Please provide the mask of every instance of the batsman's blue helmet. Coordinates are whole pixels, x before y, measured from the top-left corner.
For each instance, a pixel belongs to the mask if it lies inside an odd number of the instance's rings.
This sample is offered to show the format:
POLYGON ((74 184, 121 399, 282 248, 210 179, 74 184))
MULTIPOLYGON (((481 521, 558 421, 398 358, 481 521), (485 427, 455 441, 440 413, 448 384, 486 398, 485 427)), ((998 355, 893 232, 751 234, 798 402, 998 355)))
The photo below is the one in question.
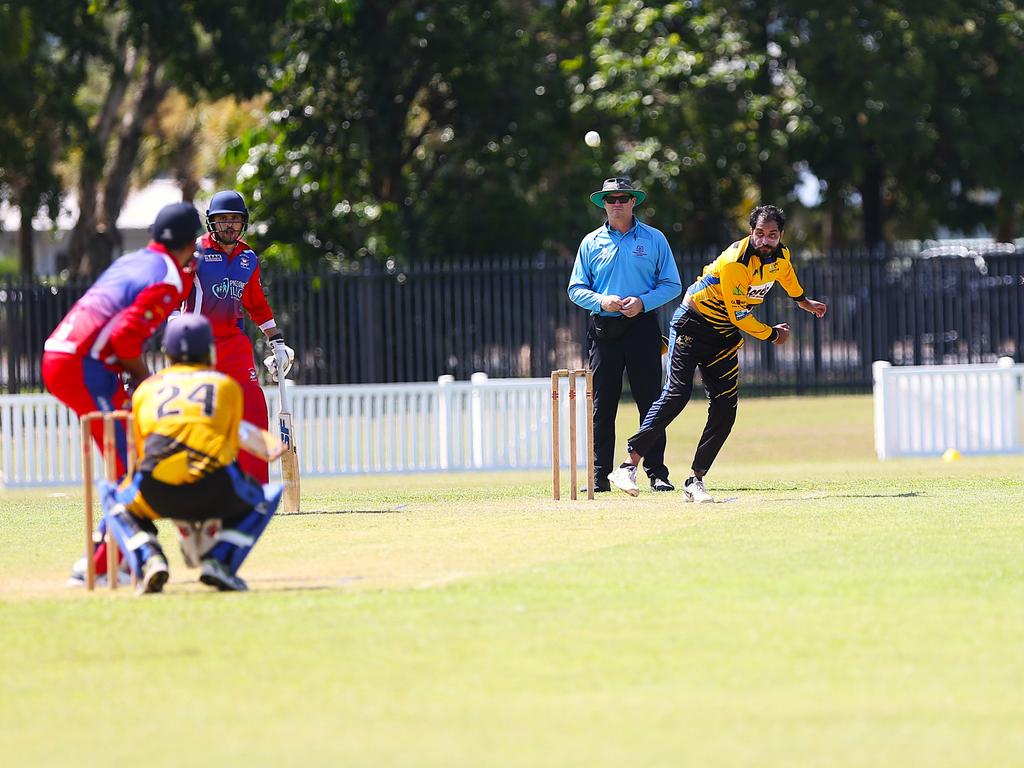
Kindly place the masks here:
POLYGON ((169 249, 177 249, 194 242, 196 237, 203 231, 199 213, 191 203, 182 202, 165 206, 159 212, 150 228, 150 232, 154 240, 169 249))
POLYGON ((249 221, 249 211, 241 194, 232 190, 216 192, 210 202, 206 212, 206 220, 207 228, 212 234, 213 230, 210 217, 217 214, 226 214, 230 213, 239 214, 243 217, 243 233, 249 221))
POLYGON ((213 337, 211 325, 205 315, 185 314, 170 319, 164 332, 162 346, 163 352, 175 362, 211 362, 213 353, 213 337))

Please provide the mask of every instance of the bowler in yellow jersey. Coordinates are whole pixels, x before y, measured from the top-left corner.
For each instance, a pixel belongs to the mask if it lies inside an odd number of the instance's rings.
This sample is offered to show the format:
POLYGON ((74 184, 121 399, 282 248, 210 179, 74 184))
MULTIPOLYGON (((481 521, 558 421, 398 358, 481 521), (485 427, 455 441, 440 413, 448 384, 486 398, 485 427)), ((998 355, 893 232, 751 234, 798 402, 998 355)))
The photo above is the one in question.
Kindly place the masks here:
POLYGON ((631 495, 637 495, 636 466, 650 447, 664 441, 666 428, 683 409, 692 395, 694 373, 699 367, 709 403, 708 418, 691 464, 692 474, 682 486, 686 501, 713 502, 702 481, 731 432, 736 416, 739 380, 738 353, 744 342, 741 331, 757 339, 781 345, 787 342, 790 330, 786 322, 769 327, 752 314, 777 281, 800 308, 820 319, 828 310, 824 303, 807 298, 798 280, 789 249, 781 242, 785 224, 785 212, 773 205, 756 206, 749 216, 750 233, 724 250, 689 288, 672 318, 669 342, 670 369, 667 381, 657 401, 651 406, 638 432, 628 439, 628 459, 608 476, 611 483, 631 495))

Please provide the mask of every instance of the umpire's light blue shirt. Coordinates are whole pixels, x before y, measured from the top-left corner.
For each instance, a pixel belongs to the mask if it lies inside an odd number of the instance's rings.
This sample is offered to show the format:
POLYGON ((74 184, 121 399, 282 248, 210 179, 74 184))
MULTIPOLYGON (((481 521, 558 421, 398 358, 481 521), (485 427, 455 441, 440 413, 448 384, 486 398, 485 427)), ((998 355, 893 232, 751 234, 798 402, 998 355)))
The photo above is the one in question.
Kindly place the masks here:
POLYGON ((611 228, 607 223, 587 235, 580 244, 568 286, 568 297, 576 304, 594 314, 618 316, 621 312, 606 312, 601 310, 601 299, 611 294, 623 298, 634 295, 643 302, 644 311, 651 311, 679 296, 682 290, 681 281, 673 255, 665 237, 660 231, 643 223, 634 217, 634 226, 624 235, 611 228))

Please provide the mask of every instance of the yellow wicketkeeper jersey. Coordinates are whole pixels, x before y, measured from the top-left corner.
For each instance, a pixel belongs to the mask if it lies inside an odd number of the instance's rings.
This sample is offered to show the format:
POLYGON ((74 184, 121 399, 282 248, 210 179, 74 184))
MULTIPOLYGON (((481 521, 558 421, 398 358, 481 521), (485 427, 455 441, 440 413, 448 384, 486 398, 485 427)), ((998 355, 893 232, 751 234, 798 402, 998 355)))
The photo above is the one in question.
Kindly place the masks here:
POLYGON ((136 443, 139 447, 140 469, 151 473, 154 479, 168 484, 183 485, 193 483, 210 473, 235 461, 238 453, 238 430, 242 415, 243 397, 241 388, 235 380, 206 366, 190 364, 175 364, 143 381, 134 394, 132 402, 136 443))
POLYGON ((762 261, 752 247, 748 252, 749 236, 731 245, 713 262, 704 269, 701 276, 687 289, 686 296, 704 318, 720 332, 731 333, 738 329, 762 340, 769 338, 773 329, 753 316, 752 307, 761 304, 775 282, 779 282, 790 296, 798 301, 805 298, 791 261, 789 249, 781 244, 772 257, 762 261))

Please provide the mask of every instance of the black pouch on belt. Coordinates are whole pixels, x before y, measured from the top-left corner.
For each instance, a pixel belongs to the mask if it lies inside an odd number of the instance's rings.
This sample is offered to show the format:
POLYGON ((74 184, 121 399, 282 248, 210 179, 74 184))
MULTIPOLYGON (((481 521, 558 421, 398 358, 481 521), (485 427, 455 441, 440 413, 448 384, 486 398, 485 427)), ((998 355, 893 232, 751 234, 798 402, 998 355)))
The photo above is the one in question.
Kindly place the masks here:
POLYGON ((603 340, 615 340, 620 339, 626 334, 633 319, 623 316, 609 316, 593 315, 592 317, 595 333, 597 338, 603 340))

